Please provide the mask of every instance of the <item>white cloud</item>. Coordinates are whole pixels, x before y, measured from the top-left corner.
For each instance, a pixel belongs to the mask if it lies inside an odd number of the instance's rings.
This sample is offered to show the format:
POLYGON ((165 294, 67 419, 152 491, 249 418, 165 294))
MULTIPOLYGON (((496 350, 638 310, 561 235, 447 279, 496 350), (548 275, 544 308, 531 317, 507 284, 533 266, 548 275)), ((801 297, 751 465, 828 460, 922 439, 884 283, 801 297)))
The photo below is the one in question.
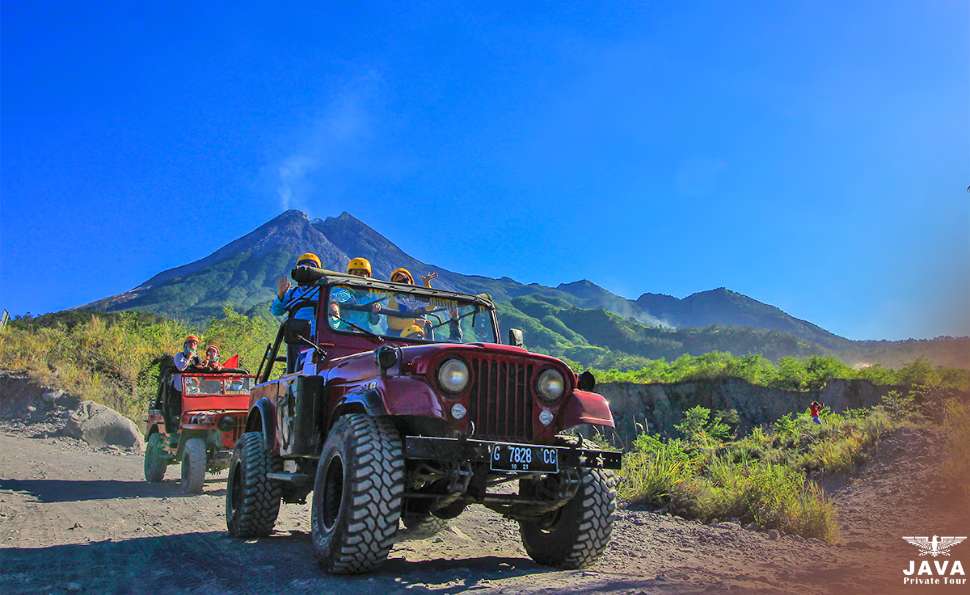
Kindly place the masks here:
POLYGON ((320 115, 311 121, 296 137, 290 152, 280 159, 274 169, 276 192, 281 209, 306 208, 309 197, 322 184, 327 185, 339 182, 341 172, 355 168, 359 156, 366 148, 373 135, 375 120, 373 106, 377 96, 379 77, 369 71, 348 84, 333 96, 320 115))

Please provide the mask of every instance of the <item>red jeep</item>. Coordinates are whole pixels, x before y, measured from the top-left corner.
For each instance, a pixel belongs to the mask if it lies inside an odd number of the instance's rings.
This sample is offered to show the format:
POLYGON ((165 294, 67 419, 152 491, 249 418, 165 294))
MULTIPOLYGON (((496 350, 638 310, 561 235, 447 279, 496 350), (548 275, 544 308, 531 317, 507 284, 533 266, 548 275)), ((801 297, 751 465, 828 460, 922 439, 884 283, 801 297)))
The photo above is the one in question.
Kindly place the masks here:
POLYGON ((592 391, 595 382, 588 372, 578 376, 556 358, 524 350, 521 330, 510 330, 510 345, 498 344, 498 325, 493 304, 487 295, 471 295, 356 277, 315 269, 295 269, 293 277, 316 285, 315 299, 297 305, 290 313, 314 306, 315 337, 309 320, 288 319, 281 327, 258 370, 245 429, 233 453, 226 492, 227 527, 232 535, 246 539, 271 533, 282 502, 303 503, 312 490, 311 538, 315 555, 323 569, 338 574, 370 571, 385 561, 403 519, 406 529, 433 527, 459 515, 470 503, 478 503, 518 521, 526 552, 540 563, 571 569, 591 564, 606 548, 611 532, 616 495, 611 469, 620 469, 620 452, 585 448, 582 439, 560 433, 579 424, 614 425, 607 401, 592 391), (283 376, 270 381, 275 364, 286 362, 283 376))
POLYGON ((170 366, 162 371, 157 399, 149 409, 146 432, 147 440, 144 465, 145 479, 150 482, 161 482, 168 465, 181 462, 181 485, 184 493, 201 493, 206 471, 215 472, 225 468, 231 457, 232 450, 243 429, 250 403, 250 394, 255 376, 242 369, 207 370, 189 369, 181 373, 170 366), (182 392, 176 390, 172 380, 175 374, 181 374, 182 392))

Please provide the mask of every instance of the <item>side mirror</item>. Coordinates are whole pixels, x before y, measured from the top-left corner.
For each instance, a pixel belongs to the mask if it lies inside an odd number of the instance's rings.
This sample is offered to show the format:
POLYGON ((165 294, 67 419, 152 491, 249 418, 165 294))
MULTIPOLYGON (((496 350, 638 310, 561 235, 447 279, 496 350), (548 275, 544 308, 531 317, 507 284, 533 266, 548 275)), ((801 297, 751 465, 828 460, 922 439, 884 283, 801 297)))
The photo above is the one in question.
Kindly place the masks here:
POLYGON ((524 332, 520 329, 514 328, 510 328, 508 334, 509 340, 509 344, 513 346, 520 347, 524 347, 524 332))
POLYGON ((298 344, 302 344, 301 336, 307 339, 310 339, 311 329, 310 321, 291 318, 284 322, 284 341, 289 345, 298 344))

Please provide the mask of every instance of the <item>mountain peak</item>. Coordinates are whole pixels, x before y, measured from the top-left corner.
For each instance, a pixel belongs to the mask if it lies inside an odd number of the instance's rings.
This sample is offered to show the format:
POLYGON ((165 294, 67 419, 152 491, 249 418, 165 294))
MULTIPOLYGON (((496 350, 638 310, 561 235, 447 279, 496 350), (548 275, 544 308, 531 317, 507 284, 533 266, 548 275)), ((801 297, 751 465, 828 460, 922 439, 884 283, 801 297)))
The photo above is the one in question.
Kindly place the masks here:
POLYGON ((307 213, 301 210, 295 209, 289 209, 269 221, 268 224, 289 222, 296 220, 309 221, 309 217, 307 213))

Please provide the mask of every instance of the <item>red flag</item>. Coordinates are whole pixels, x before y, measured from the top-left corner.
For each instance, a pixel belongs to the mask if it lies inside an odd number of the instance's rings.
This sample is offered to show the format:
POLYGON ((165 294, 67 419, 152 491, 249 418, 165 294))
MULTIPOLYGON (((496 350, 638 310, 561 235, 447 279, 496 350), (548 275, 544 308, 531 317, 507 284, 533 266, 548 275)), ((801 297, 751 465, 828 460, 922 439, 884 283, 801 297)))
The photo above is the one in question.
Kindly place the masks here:
POLYGON ((236 354, 224 362, 223 365, 224 368, 233 369, 238 368, 239 364, 239 356, 240 355, 236 354))

